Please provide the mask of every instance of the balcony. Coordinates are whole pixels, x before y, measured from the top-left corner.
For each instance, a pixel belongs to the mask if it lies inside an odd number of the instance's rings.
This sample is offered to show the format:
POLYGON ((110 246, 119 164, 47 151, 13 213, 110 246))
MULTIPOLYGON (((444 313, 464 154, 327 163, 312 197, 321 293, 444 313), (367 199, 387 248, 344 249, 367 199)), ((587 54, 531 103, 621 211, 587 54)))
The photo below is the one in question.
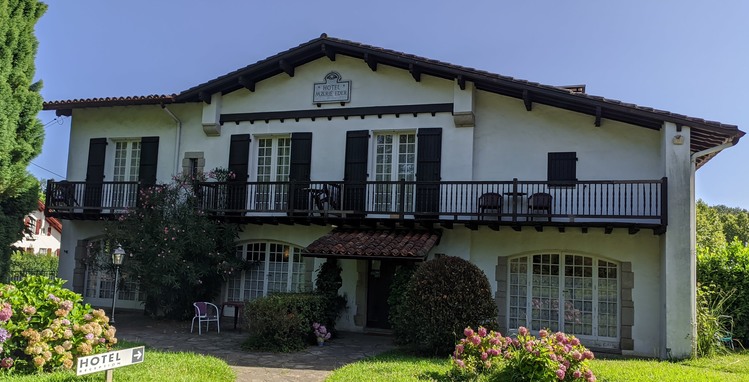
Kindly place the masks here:
MULTIPOLYGON (((437 224, 449 229, 458 223, 474 230, 483 225, 496 230, 505 225, 518 231, 527 226, 540 231, 547 227, 557 227, 561 232, 567 227, 581 227, 585 233, 590 227, 603 227, 608 234, 615 228, 628 228, 631 234, 643 229, 651 229, 658 234, 664 233, 667 222, 666 177, 658 180, 594 181, 547 182, 543 181, 453 181, 431 182, 400 181, 390 182, 372 181, 360 183, 334 181, 225 183, 213 182, 197 184, 196 189, 202 211, 228 221, 259 224, 326 224, 362 226, 433 226, 437 224)), ((111 219, 135 207, 140 186, 137 182, 104 182, 98 183, 50 181, 47 188, 47 215, 65 219, 111 219)))

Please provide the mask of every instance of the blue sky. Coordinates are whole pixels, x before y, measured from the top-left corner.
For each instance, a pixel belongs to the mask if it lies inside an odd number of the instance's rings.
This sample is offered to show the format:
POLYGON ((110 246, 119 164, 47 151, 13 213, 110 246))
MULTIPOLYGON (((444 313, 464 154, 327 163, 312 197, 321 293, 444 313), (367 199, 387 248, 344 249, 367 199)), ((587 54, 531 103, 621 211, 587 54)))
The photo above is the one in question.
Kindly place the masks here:
MULTIPOLYGON (((326 1, 134 0, 113 2, 96 0, 50 0, 48 10, 35 28, 39 44, 35 76, 45 82, 42 94, 46 100, 175 93, 325 34, 550 85, 587 84, 587 93, 730 124, 749 132, 749 22, 749 2, 743 0, 703 1, 652 0, 604 1, 593 0, 486 1, 326 1)), ((749 136, 736 146, 721 153, 697 172, 697 197, 710 203, 749 208, 749 136)), ((39 119, 48 124, 43 152, 28 169, 39 178, 64 179, 70 126, 70 118, 55 119, 54 112, 42 112, 39 119)))

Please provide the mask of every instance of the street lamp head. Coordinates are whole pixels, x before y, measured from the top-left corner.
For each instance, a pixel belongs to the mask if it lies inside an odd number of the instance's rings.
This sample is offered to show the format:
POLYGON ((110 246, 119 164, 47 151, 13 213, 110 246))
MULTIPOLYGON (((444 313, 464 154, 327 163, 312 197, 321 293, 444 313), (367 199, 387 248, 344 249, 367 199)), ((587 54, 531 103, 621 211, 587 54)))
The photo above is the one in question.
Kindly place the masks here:
POLYGON ((112 261, 114 265, 119 266, 122 264, 126 253, 123 248, 119 244, 118 247, 117 247, 112 255, 112 261))

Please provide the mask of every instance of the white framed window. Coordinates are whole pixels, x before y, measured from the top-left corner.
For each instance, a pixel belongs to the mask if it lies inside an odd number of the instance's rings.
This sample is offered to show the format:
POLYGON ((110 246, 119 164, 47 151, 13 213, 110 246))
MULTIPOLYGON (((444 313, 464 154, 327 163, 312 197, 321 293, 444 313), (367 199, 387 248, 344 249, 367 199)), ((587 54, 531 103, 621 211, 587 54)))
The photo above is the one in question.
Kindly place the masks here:
MULTIPOLYGON (((114 247, 105 242, 103 239, 90 240, 86 248, 86 255, 84 295, 86 302, 98 306, 106 306, 111 303, 114 292, 114 269, 112 263, 111 257, 114 247)), ((122 307, 136 309, 142 307, 141 303, 145 298, 144 294, 140 291, 139 284, 131 278, 123 277, 120 281, 118 292, 117 304, 122 307)))
MULTIPOLYGON (((416 163, 416 132, 405 132, 399 133, 389 132, 387 133, 375 133, 374 168, 374 180, 384 182, 394 182, 402 180, 409 181, 415 181, 416 163)), ((374 211, 396 212, 400 198, 400 187, 392 183, 375 184, 374 211)), ((406 185, 404 211, 412 211, 414 200, 414 184, 406 185)))
MULTIPOLYGON (((257 150, 256 173, 258 182, 287 182, 289 179, 291 155, 291 140, 290 136, 276 136, 272 137, 257 137, 257 150)), ((286 185, 270 183, 268 184, 259 184, 255 194, 255 208, 259 210, 277 211, 285 209, 288 193, 286 185)))
POLYGON ((583 338, 613 343, 619 338, 620 287, 619 265, 614 262, 592 256, 567 253, 545 253, 517 257, 509 260, 508 299, 508 328, 524 326, 536 331, 547 328, 553 331, 561 331, 583 338))
MULTIPOLYGON (((141 144, 140 140, 114 140, 115 147, 113 175, 112 180, 115 182, 138 182, 140 164, 141 144)), ((137 184, 114 184, 112 192, 112 205, 118 207, 127 207, 134 206, 137 199, 137 193, 138 189, 137 184)))
POLYGON ((254 263, 253 267, 238 274, 228 280, 226 297, 228 301, 250 301, 256 298, 266 296, 270 293, 277 292, 297 292, 308 291, 312 288, 310 284, 305 278, 305 266, 301 253, 301 247, 278 242, 252 242, 238 245, 236 251, 237 256, 243 259, 254 263))

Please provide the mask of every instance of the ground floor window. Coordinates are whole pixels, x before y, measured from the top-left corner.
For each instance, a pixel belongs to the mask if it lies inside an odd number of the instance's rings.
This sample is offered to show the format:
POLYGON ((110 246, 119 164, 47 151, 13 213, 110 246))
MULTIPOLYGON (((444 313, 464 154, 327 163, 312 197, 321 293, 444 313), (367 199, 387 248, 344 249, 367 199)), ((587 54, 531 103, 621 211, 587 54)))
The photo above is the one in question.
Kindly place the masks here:
MULTIPOLYGON (((90 302, 96 305, 102 305, 105 299, 111 302, 114 292, 114 267, 112 263, 111 255, 115 248, 101 239, 89 241, 84 258, 86 279, 85 277, 85 291, 84 296, 90 302), (97 301, 97 299, 102 299, 102 301, 97 301)), ((146 298, 140 289, 137 282, 121 274, 120 283, 118 289, 118 304, 130 302, 138 303, 146 298)))
POLYGON ((305 265, 301 253, 301 248, 287 244, 275 242, 251 242, 236 246, 237 256, 253 264, 252 268, 244 271, 228 280, 227 295, 227 301, 249 301, 273 292, 300 292, 310 290, 310 285, 305 280, 305 265))
POLYGON ((549 329, 588 338, 615 341, 619 336, 619 267, 617 263, 591 256, 562 253, 546 253, 513 258, 509 260, 508 305, 509 328, 525 326, 532 330, 549 329))

